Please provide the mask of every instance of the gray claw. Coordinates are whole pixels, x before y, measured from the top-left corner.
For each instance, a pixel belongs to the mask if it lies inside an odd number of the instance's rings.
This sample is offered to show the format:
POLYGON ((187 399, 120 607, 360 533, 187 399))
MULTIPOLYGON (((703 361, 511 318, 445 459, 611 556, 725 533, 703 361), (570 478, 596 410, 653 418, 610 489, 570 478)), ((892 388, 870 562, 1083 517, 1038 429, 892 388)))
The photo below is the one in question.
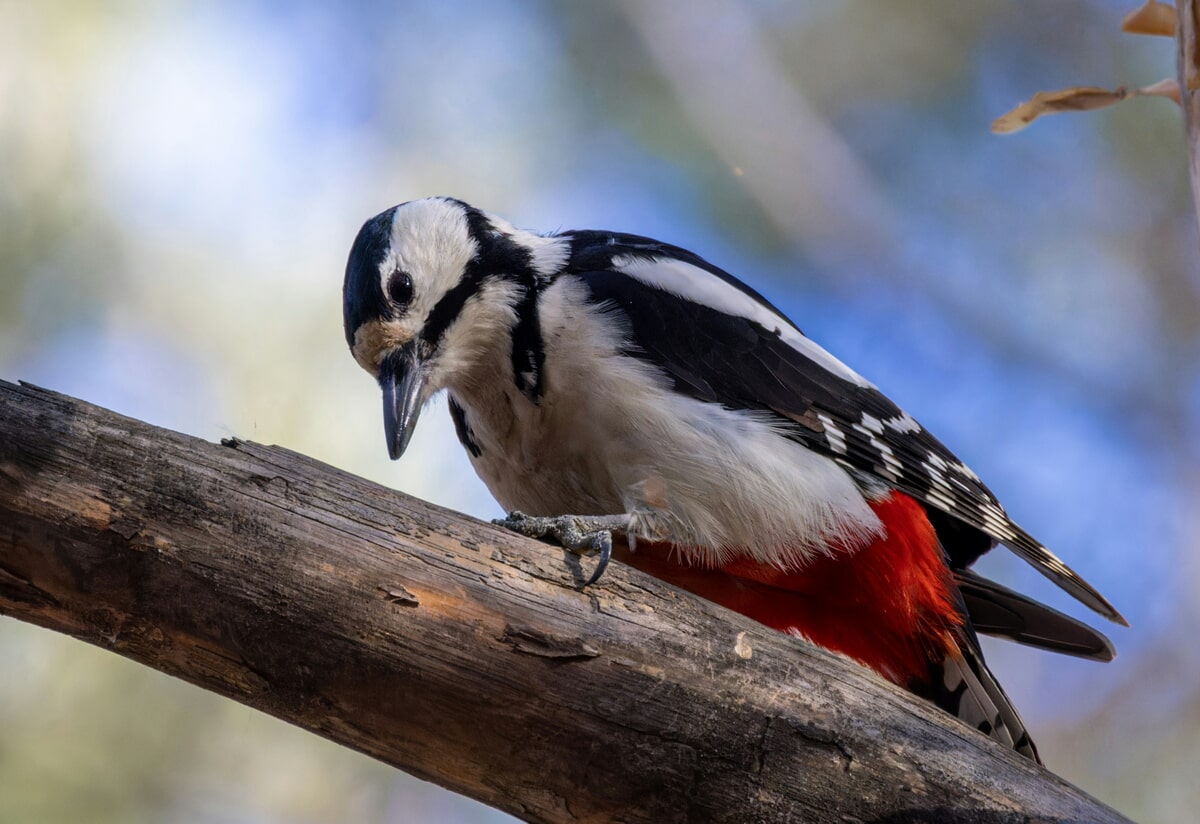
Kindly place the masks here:
POLYGON ((493 520, 494 524, 526 536, 539 539, 549 537, 557 541, 564 549, 580 555, 599 554, 599 563, 592 575, 582 588, 592 585, 601 577, 611 558, 614 531, 624 531, 628 529, 629 517, 624 515, 612 516, 577 516, 567 515, 551 517, 526 515, 514 510, 506 518, 493 520))
POLYGON ((583 584, 582 589, 592 585, 598 581, 606 569, 611 557, 613 541, 611 531, 598 531, 590 534, 598 545, 599 559, 597 566, 588 581, 583 584))

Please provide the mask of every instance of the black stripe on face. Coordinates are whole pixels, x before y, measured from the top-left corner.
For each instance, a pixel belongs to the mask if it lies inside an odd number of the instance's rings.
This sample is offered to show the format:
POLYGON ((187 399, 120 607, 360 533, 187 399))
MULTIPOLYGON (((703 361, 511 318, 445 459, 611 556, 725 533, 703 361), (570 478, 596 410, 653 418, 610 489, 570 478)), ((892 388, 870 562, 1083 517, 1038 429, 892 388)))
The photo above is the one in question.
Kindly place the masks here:
POLYGON ((516 308, 517 322, 512 331, 511 354, 514 379, 519 390, 536 403, 542 392, 542 368, 544 361, 544 349, 537 309, 537 301, 540 290, 530 251, 496 230, 481 212, 460 202, 467 220, 469 236, 477 243, 477 254, 468 264, 461 280, 440 299, 427 316, 422 331, 422 338, 435 347, 449 328, 457 319, 468 301, 479 292, 488 279, 505 280, 522 287, 522 295, 516 308))
POLYGON ((476 264, 477 259, 467 266, 467 270, 457 284, 442 296, 427 316, 421 332, 423 339, 431 346, 436 348, 444 334, 461 313, 468 300, 479 292, 489 273, 476 264))
POLYGON ((449 200, 462 209, 468 225, 468 235, 476 244, 476 254, 468 263, 460 281, 442 296, 429 313, 422 328, 422 337, 432 346, 436 347, 447 330, 459 316, 468 300, 481 290, 485 278, 495 273, 490 261, 495 231, 479 211, 460 201, 449 200))
POLYGON ((355 332, 366 322, 379 319, 391 319, 392 312, 383 292, 381 278, 380 265, 386 257, 390 247, 393 218, 396 206, 368 220, 361 228, 352 246, 346 268, 343 290, 344 329, 348 345, 353 346, 355 332))

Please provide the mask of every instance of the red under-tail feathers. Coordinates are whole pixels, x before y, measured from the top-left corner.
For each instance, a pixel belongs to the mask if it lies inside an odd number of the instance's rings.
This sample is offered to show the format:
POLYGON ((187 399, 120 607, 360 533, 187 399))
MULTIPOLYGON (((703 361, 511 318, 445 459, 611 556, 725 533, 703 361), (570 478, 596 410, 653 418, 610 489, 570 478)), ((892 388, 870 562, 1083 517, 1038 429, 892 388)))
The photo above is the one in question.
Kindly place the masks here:
POLYGON ((893 682, 927 698, 978 729, 1036 759, 1036 753, 1014 709, 984 665, 950 569, 923 506, 905 494, 894 492, 870 505, 886 528, 882 537, 864 546, 839 548, 827 555, 819 555, 799 570, 786 571, 740 556, 716 569, 685 565, 673 545, 638 543, 636 553, 618 550, 620 559, 652 575, 776 629, 802 636, 825 648, 839 652, 871 668, 893 682))

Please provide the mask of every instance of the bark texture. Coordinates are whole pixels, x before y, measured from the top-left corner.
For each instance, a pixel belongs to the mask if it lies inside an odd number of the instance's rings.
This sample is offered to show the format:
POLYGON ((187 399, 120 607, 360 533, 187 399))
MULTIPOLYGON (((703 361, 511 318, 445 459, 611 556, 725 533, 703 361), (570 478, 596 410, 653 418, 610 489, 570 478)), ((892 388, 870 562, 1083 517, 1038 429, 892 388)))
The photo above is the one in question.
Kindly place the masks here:
POLYGON ((215 444, 154 427, 36 387, 0 382, 0 613, 69 634, 251 706, 530 821, 1113 822, 1124 819, 1058 778, 846 661, 682 593, 619 564, 584 593, 575 588, 586 576, 579 562, 562 551, 397 493, 282 448, 237 441, 215 444))
POLYGON ((1197 210, 1198 225, 1200 225, 1200 41, 1200 12, 1196 0, 1176 0, 1177 71, 1180 91, 1181 103, 1185 113, 1190 175, 1194 200, 1197 210))

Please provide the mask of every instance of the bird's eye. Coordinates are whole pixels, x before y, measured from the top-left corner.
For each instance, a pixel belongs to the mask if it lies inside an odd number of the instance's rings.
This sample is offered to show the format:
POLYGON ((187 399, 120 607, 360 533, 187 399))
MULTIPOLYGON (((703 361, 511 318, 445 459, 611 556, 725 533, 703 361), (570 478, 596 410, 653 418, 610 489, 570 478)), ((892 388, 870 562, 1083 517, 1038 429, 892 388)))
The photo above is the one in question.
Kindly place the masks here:
POLYGON ((387 286, 388 295, 393 302, 402 309, 408 306, 413 297, 413 287, 410 275, 404 271, 396 270, 389 278, 387 286))

